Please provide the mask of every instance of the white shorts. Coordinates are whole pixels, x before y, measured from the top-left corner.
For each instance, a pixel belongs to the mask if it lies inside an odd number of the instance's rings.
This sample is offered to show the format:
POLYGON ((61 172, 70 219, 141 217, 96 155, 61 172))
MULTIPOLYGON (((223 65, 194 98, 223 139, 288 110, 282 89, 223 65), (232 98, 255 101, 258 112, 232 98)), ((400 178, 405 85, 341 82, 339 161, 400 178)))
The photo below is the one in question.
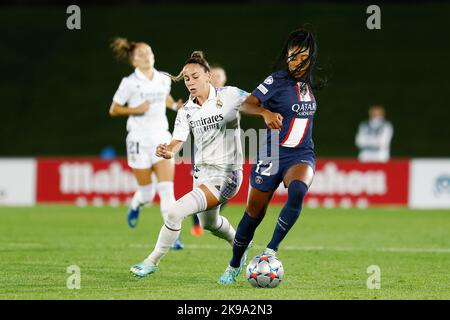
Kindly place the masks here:
POLYGON ((163 143, 170 143, 172 138, 171 134, 167 131, 163 131, 156 133, 152 133, 132 132, 132 131, 128 133, 126 140, 127 154, 127 159, 129 167, 136 169, 147 169, 152 167, 156 163, 164 159, 155 155, 157 146, 163 143))
POLYGON ((238 192, 241 186, 243 178, 242 170, 241 169, 229 172, 223 171, 216 168, 212 166, 200 165, 202 166, 194 166, 194 188, 199 186, 203 184, 208 188, 210 192, 214 194, 218 201, 222 203, 230 199, 235 196, 238 192))

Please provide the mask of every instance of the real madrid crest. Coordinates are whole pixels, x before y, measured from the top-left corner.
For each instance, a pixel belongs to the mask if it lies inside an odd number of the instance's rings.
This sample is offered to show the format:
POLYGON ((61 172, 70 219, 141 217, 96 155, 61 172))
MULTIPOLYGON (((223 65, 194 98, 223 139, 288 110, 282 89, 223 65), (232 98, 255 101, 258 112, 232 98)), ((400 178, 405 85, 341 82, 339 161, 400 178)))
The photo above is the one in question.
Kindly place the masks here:
POLYGON ((218 108, 222 108, 223 104, 223 102, 219 99, 217 99, 216 106, 218 108))

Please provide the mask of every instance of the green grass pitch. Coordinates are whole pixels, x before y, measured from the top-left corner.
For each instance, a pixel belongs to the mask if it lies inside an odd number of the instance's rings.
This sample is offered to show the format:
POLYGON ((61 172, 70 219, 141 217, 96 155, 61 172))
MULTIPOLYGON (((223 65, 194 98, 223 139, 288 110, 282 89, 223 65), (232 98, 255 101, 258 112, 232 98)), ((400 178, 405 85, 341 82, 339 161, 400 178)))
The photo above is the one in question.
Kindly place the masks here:
MULTIPOLYGON (((278 255, 285 268, 284 282, 276 289, 259 289, 251 287, 242 274, 235 285, 224 287, 215 282, 227 265, 232 252, 229 245, 207 233, 200 237, 190 236, 191 218, 184 221, 182 235, 186 248, 180 251, 171 251, 162 261, 157 273, 142 279, 133 278, 129 272, 130 265, 141 261, 152 250, 162 223, 158 205, 143 209, 137 229, 130 229, 126 223, 127 207, 82 207, 57 205, 39 206, 31 208, 0 207, 0 299, 217 299, 450 299, 450 212, 442 210, 412 210, 396 208, 344 209, 304 209, 299 220, 283 242, 278 255), (69 290, 66 285, 68 277, 67 266, 78 265, 81 271, 81 289, 69 290), (368 289, 366 283, 369 276, 366 269, 371 265, 378 265, 381 271, 381 289, 368 289)), ((250 253, 250 257, 260 253, 270 239, 280 207, 271 206, 255 237, 255 244, 250 253)), ((223 211, 235 228, 243 212, 243 207, 229 205, 223 211)))

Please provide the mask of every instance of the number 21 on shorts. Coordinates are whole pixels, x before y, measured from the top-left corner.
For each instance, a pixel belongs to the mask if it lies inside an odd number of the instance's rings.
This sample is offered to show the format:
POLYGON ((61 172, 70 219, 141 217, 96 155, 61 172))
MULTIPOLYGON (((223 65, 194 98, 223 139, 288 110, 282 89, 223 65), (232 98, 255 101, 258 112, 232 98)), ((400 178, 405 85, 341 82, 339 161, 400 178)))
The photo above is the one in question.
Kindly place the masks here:
POLYGON ((130 154, 139 154, 139 142, 137 141, 128 141, 127 146, 129 155, 130 154))

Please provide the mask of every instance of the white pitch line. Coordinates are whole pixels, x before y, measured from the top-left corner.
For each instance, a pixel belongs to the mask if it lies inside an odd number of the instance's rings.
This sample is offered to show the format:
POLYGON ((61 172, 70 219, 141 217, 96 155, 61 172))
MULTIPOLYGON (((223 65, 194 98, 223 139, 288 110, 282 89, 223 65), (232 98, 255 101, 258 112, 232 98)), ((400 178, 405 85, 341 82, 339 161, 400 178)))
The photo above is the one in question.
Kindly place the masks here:
POLYGON ((0 241, 0 249, 3 248, 7 247, 8 248, 26 249, 42 247, 45 245, 41 243, 13 243, 15 242, 9 243, 1 243, 0 241))
MULTIPOLYGON (((386 252, 411 253, 450 253, 450 248, 397 248, 393 247, 389 248, 369 248, 347 247, 336 247, 314 246, 284 246, 281 250, 296 251, 358 251, 365 252, 369 251, 386 252)), ((230 246, 210 245, 201 245, 189 244, 184 246, 187 248, 194 249, 219 250, 230 250, 230 246)), ((147 248, 150 246, 147 244, 131 244, 130 247, 139 248, 147 248)), ((266 248, 263 246, 254 245, 253 248, 261 250, 266 248)))
MULTIPOLYGON (((407 248, 391 247, 369 248, 354 247, 336 246, 332 247, 322 246, 283 246, 281 250, 294 251, 328 251, 351 252, 384 252, 407 253, 442 253, 446 254, 450 253, 450 248, 407 248)), ((72 244, 67 245, 63 244, 50 244, 50 245, 43 243, 0 243, 0 249, 17 249, 50 248, 84 248, 82 247, 91 248, 99 248, 104 247, 103 245, 95 244, 91 246, 72 244)), ((218 250, 230 250, 230 247, 224 243, 223 245, 200 244, 186 244, 184 248, 193 249, 218 250)), ((134 243, 127 246, 131 248, 144 248, 149 250, 154 246, 150 243, 143 244, 141 243, 134 243)), ((265 246, 255 245, 252 247, 259 250, 264 250, 265 246)))

